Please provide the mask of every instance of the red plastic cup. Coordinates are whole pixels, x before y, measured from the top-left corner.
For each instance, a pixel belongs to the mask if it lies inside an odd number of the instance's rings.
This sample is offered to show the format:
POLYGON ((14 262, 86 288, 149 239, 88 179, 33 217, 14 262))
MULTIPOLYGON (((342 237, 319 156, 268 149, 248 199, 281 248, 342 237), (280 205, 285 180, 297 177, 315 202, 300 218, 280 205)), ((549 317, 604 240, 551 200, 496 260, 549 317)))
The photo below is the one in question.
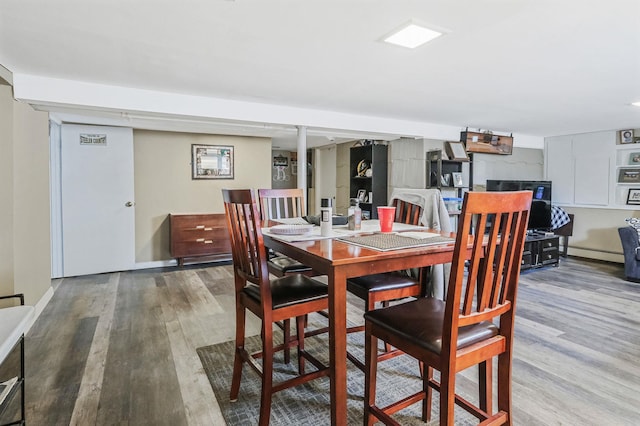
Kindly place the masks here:
POLYGON ((395 211, 396 207, 390 206, 392 207, 384 207, 380 206, 382 207, 377 207, 378 217, 380 225, 381 232, 392 232, 393 224, 395 216, 395 211))

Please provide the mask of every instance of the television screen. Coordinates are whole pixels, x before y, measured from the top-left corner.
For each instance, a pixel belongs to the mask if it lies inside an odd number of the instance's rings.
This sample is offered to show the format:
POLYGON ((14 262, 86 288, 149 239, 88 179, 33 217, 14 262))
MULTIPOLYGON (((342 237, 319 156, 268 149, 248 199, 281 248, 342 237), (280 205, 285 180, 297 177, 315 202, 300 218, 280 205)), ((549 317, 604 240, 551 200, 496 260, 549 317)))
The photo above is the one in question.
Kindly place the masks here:
POLYGON ((530 190, 533 192, 532 201, 528 225, 528 229, 533 230, 551 230, 551 222, 551 181, 531 181, 509 180, 487 180, 486 191, 507 191, 530 190))

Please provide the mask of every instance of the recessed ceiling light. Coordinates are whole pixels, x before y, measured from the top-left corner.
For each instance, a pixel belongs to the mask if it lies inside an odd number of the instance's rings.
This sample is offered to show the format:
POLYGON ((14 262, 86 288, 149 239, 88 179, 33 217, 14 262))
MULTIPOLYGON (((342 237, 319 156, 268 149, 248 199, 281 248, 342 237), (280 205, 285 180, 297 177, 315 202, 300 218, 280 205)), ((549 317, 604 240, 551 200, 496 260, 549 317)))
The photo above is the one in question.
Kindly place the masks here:
POLYGON ((640 101, 636 102, 633 102, 632 105, 635 106, 640 107, 640 101))
POLYGON ((419 25, 414 23, 409 23, 385 38, 384 39, 385 42, 409 48, 415 48, 442 35, 442 33, 419 25))

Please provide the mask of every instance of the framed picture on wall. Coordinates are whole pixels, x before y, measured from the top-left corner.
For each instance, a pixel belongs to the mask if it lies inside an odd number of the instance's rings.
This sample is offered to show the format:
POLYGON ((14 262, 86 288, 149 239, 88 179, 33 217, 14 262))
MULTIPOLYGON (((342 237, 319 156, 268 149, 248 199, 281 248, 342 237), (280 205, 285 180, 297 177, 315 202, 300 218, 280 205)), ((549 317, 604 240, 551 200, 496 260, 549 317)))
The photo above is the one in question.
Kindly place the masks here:
POLYGON ((634 133, 632 129, 627 129, 629 130, 621 130, 620 133, 620 141, 622 144, 633 143, 634 141, 634 133))
POLYGON ((640 205, 640 188, 631 188, 629 190, 626 204, 629 205, 640 205))
POLYGON ((205 145, 193 144, 191 156, 192 172, 192 179, 234 179, 234 146, 205 145))
POLYGON ((620 183, 640 183, 640 169, 636 168, 622 168, 619 170, 618 181, 620 183))
POLYGON ((629 154, 629 159, 628 164, 631 165, 640 165, 640 152, 633 152, 629 154))

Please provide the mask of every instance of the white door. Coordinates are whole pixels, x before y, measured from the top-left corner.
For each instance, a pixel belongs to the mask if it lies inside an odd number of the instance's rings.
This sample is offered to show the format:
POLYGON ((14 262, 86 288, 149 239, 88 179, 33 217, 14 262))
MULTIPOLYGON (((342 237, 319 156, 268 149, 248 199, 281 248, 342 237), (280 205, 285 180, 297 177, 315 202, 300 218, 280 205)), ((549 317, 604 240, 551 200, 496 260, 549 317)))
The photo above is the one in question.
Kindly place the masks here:
POLYGON ((133 269, 135 262, 135 223, 133 165, 133 133, 131 128, 124 128, 66 124, 62 126, 61 141, 62 242, 63 256, 63 276, 72 276, 133 269))

